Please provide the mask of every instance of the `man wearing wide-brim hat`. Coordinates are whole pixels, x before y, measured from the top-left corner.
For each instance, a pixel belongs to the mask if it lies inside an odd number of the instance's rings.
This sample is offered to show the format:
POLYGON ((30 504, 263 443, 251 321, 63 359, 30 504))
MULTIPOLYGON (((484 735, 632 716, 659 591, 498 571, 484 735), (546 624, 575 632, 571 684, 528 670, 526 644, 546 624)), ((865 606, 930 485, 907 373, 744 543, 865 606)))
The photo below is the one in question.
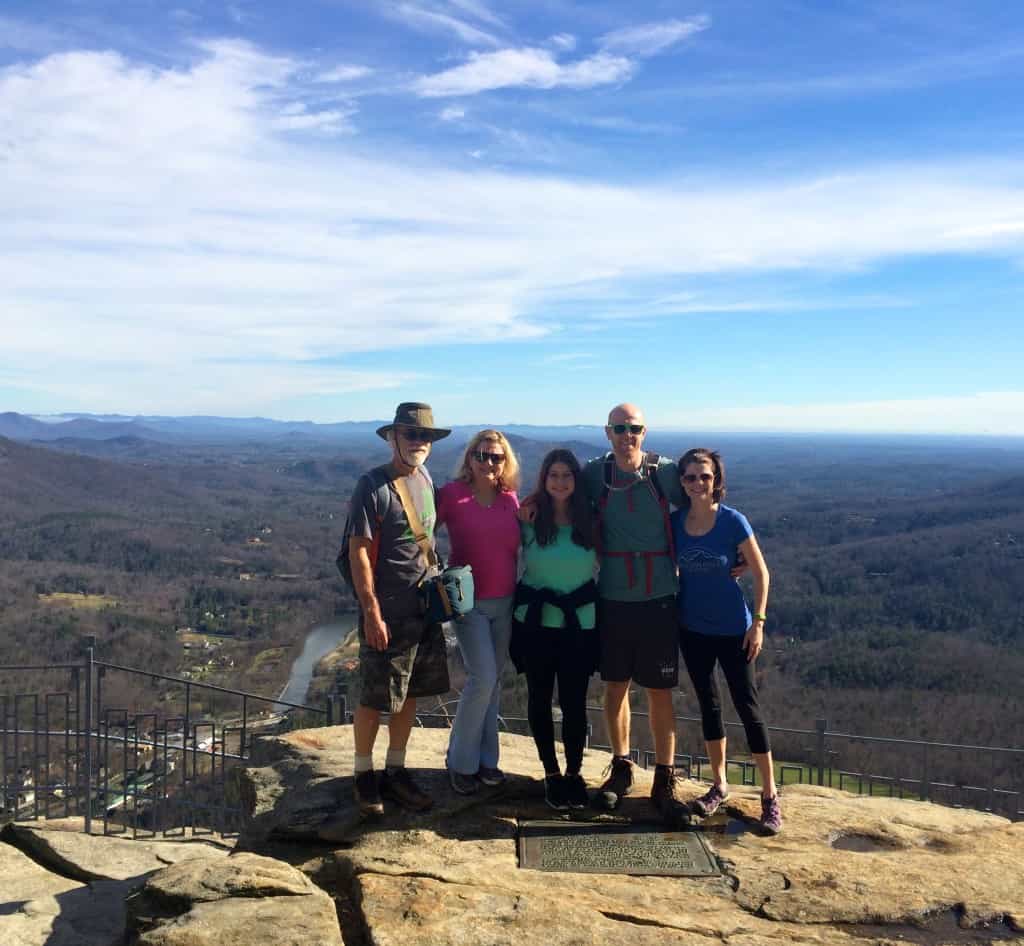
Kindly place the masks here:
POLYGON ((352 495, 348 532, 348 554, 353 586, 360 605, 360 696, 354 719, 355 759, 355 801, 365 816, 383 813, 382 796, 412 810, 426 810, 433 801, 417 786, 405 766, 406 745, 415 720, 416 698, 442 695, 449 690, 446 649, 441 625, 428 623, 422 614, 418 587, 432 569, 405 512, 405 502, 411 502, 421 540, 433 548, 435 519, 434 486, 425 465, 433 442, 448 436, 452 431, 435 426, 430 405, 406 401, 398 405, 393 422, 380 427, 376 433, 391 445, 391 461, 361 476, 352 495), (390 712, 389 741, 385 770, 379 781, 373 771, 372 752, 381 716, 390 712), (399 479, 405 487, 406 499, 400 499, 395 485, 399 479))

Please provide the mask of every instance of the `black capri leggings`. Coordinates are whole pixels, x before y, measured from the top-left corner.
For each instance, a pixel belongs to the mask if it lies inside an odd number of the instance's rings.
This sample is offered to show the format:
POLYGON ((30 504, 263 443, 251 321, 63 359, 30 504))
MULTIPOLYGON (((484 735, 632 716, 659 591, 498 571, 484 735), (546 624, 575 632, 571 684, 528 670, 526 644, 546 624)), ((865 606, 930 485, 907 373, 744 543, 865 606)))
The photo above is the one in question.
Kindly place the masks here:
POLYGON ((591 640, 598 633, 593 629, 575 631, 564 628, 542 628, 528 633, 526 652, 526 674, 528 686, 528 718, 539 757, 547 774, 559 772, 559 765, 555 749, 552 704, 554 686, 557 679, 559 705, 562 711, 562 737, 566 759, 566 774, 575 774, 580 772, 587 730, 586 697, 594 662, 591 640))
POLYGON ((720 664, 724 673, 734 706, 743 724, 750 751, 759 754, 770 752, 769 736, 760 711, 754 673, 754 661, 747 661, 741 635, 707 635, 681 629, 680 645, 686 667, 695 689, 701 710, 704 741, 717 741, 725 738, 726 734, 722 719, 721 698, 714 672, 716 662, 720 664))

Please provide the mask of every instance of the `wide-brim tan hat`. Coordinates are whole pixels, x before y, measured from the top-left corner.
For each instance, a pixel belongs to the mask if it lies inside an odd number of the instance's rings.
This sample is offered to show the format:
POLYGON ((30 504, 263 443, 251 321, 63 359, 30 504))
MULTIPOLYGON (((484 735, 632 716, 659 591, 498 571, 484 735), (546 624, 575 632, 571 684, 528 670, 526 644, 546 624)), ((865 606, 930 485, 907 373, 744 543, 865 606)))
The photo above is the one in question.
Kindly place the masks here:
POLYGON ((387 439, 387 435, 396 425, 401 426, 414 427, 429 430, 432 435, 432 441, 443 439, 451 434, 451 429, 435 427, 431 408, 428 404, 417 402, 404 402, 399 404, 396 410, 394 421, 377 429, 376 434, 383 439, 387 439))

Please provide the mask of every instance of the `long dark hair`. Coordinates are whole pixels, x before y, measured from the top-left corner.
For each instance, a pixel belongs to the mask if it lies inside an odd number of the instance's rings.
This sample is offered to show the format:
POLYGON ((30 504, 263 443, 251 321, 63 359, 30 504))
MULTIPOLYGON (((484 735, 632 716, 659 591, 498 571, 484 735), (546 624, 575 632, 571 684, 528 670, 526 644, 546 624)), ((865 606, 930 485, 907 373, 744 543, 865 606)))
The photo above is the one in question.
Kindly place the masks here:
POLYGON ((572 528, 572 541, 583 548, 590 549, 594 547, 594 521, 591 507, 581 480, 582 473, 578 460, 571 451, 563 448, 555 448, 545 456, 540 469, 536 488, 530 498, 537 510, 533 525, 537 543, 542 546, 550 545, 557 539, 557 526, 555 522, 553 502, 546 489, 546 480, 552 466, 556 463, 565 463, 574 477, 575 487, 569 502, 569 515, 572 528))

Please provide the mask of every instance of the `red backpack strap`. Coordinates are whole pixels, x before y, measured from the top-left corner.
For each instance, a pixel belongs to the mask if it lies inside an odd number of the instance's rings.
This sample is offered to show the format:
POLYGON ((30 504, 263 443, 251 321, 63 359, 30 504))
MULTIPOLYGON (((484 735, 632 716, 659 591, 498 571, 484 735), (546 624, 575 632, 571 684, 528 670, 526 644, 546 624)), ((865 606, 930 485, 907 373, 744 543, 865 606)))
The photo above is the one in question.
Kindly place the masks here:
POLYGON ((674 538, 671 522, 670 504, 658 477, 658 467, 660 455, 654 452, 648 452, 645 457, 645 464, 649 485, 659 505, 661 511, 668 549, 673 563, 676 561, 674 538))

